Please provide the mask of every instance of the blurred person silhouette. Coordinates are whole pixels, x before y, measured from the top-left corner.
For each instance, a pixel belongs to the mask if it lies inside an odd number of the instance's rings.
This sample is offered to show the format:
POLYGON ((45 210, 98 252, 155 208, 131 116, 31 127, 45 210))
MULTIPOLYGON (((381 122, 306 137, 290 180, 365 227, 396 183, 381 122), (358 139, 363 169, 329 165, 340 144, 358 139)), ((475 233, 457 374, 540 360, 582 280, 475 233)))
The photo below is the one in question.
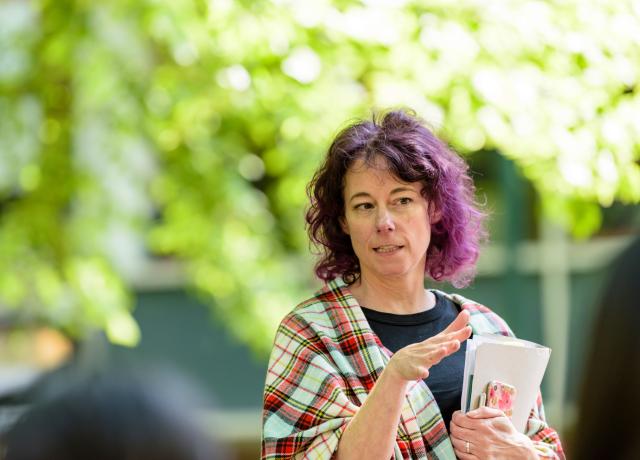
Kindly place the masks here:
POLYGON ((599 301, 591 336, 591 346, 586 358, 579 404, 579 414, 575 427, 571 458, 578 460, 602 459, 629 460, 640 458, 640 348, 638 329, 640 322, 640 295, 638 290, 640 281, 640 236, 615 260, 609 279, 599 301))
POLYGON ((212 460, 230 458, 224 449, 210 437, 194 419, 195 387, 175 373, 136 373, 125 370, 95 371, 83 373, 67 369, 50 379, 46 391, 40 391, 32 405, 7 433, 3 442, 6 460, 212 460))

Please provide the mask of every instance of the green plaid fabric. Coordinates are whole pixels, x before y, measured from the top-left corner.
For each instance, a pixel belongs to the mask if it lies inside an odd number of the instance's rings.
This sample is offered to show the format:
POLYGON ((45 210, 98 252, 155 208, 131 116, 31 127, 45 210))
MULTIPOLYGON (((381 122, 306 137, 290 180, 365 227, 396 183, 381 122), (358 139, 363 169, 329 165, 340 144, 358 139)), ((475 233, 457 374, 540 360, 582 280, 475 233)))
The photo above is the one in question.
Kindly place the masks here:
MULTIPOLYGON (((371 329, 358 303, 343 283, 332 281, 313 297, 299 305, 283 319, 277 331, 268 367, 264 396, 262 459, 330 459, 337 449, 341 434, 366 398, 391 356, 371 329)), ((455 455, 438 407, 427 385, 421 380, 410 385, 403 406, 394 451, 394 459, 455 459, 455 455)), ((532 409, 527 434, 533 439, 541 457, 564 458, 558 434, 546 424, 541 397, 536 406, 532 409)), ((487 308, 460 296, 441 293, 471 313, 470 323, 474 333, 496 333, 513 336, 511 331, 502 319, 487 308)))

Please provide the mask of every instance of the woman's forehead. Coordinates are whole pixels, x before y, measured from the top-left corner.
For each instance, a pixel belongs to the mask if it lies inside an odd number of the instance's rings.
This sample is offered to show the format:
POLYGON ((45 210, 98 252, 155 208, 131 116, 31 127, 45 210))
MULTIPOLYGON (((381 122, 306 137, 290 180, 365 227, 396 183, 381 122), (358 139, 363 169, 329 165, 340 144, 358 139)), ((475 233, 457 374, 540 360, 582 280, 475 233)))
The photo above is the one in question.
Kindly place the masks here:
POLYGON ((368 157, 360 157, 354 160, 349 166, 348 171, 358 172, 364 170, 368 169, 383 170, 390 170, 390 165, 388 160, 381 155, 375 155, 368 157))
POLYGON ((345 176, 345 192, 352 191, 357 188, 375 189, 384 188, 395 188, 399 186, 408 187, 412 188, 418 191, 422 189, 422 184, 419 182, 406 182, 399 178, 393 173, 384 159, 376 160, 373 162, 367 162, 361 159, 357 159, 348 169, 345 176))

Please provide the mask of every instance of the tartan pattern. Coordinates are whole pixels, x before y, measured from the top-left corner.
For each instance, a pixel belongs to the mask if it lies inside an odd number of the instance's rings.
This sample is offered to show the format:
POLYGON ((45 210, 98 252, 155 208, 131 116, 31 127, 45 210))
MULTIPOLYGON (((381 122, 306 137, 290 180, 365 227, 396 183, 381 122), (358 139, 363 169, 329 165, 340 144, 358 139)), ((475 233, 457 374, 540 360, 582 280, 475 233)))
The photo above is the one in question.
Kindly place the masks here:
MULTIPOLYGON (((338 281, 332 281, 313 297, 300 304, 283 319, 277 331, 266 377, 263 413, 262 459, 284 460, 293 459, 331 459, 336 450, 341 436, 349 422, 363 403, 391 356, 370 327, 359 305, 346 286, 338 281)), ((393 459, 455 459, 455 455, 438 407, 429 389, 423 381, 416 381, 409 386, 402 410, 393 459)), ((550 458, 564 458, 558 434, 546 424, 540 395, 528 423, 527 435, 533 439, 540 456, 550 458)), ((487 308, 458 295, 441 293, 471 313, 470 323, 474 333, 498 333, 508 336, 514 335, 503 320, 487 308)))

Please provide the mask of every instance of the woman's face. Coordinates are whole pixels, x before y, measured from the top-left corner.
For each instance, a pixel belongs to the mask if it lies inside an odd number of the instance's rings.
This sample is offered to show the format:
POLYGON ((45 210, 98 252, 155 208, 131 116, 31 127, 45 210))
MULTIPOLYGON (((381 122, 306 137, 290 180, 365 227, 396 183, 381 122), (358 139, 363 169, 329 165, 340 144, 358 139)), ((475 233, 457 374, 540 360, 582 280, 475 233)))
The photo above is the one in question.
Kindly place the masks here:
POLYGON ((362 160, 358 160, 350 167, 345 176, 344 198, 345 204, 345 216, 341 222, 343 230, 350 236, 354 251, 360 262, 361 273, 364 279, 371 277, 404 277, 410 275, 424 276, 426 252, 430 242, 431 220, 428 201, 421 195, 422 183, 404 183, 389 172, 385 160, 379 157, 372 168, 367 166, 362 160))

